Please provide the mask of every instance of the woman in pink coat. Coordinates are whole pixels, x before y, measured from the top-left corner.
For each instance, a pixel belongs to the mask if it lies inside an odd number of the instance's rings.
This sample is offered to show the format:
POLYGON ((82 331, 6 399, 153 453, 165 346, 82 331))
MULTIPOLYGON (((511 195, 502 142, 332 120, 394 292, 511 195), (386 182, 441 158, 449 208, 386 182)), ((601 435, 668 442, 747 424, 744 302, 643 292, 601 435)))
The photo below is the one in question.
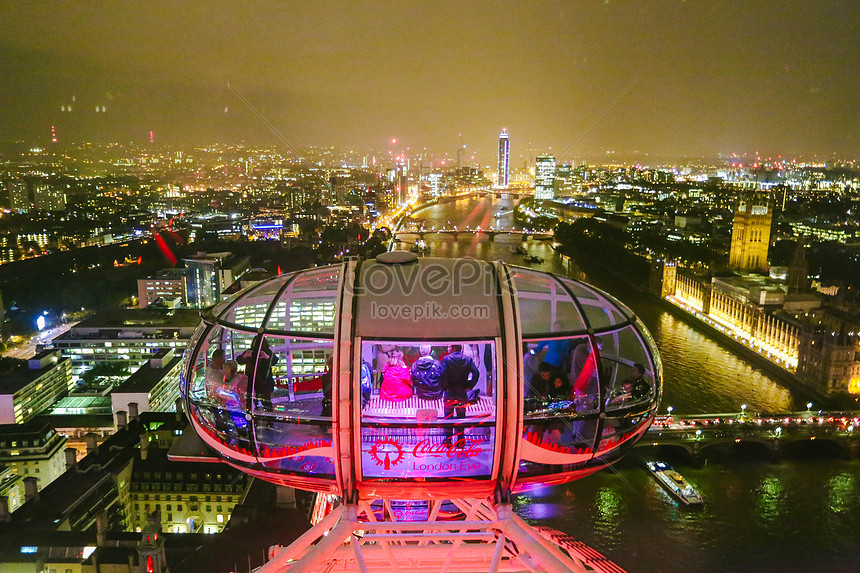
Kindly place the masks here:
POLYGON ((380 397, 384 400, 397 402, 406 400, 412 396, 413 392, 410 369, 406 365, 403 359, 403 353, 398 350, 393 350, 388 353, 389 355, 388 361, 383 369, 383 377, 380 389, 380 397))

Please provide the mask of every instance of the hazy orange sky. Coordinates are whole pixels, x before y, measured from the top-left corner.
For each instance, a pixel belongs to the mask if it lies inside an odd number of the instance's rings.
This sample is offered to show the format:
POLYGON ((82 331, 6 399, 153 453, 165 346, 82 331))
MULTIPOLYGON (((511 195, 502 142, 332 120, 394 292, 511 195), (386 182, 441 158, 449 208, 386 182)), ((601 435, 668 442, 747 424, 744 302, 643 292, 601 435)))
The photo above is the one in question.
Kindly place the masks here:
POLYGON ((724 1, 406 2, 191 2, 4 2, 0 7, 0 141, 44 139, 55 124, 62 141, 148 141, 150 129, 162 143, 274 142, 271 132, 226 85, 230 83, 294 144, 384 148, 393 136, 404 146, 454 153, 460 132, 470 149, 491 158, 499 130, 508 128, 515 156, 532 149, 561 151, 626 87, 633 86, 571 150, 567 156, 616 152, 672 156, 757 151, 764 153, 858 155, 860 107, 860 1, 724 1))

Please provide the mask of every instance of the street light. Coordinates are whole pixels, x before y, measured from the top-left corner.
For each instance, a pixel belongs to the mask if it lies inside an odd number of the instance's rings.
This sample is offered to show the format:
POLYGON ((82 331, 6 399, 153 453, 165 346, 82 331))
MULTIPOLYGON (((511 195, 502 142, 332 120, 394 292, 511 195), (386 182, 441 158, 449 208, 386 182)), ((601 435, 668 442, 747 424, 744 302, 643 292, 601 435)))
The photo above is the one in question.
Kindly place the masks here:
POLYGON ((667 406, 667 414, 671 416, 674 409, 673 406, 667 406))
POLYGON ((806 405, 808 411, 811 411, 813 404, 812 402, 808 402, 806 405))

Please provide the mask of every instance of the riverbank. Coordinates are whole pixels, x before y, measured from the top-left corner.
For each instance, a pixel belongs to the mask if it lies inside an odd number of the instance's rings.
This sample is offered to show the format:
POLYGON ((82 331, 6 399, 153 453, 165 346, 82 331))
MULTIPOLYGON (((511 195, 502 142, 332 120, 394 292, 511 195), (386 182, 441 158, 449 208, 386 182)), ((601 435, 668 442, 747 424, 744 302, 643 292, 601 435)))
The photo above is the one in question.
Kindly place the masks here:
POLYGON ((592 254, 578 252, 562 247, 558 249, 561 256, 571 259, 575 265, 587 272, 596 269, 642 294, 656 302, 665 310, 730 351, 739 355, 777 380, 789 389, 811 400, 823 408, 835 409, 856 408, 858 403, 824 395, 810 388, 795 375, 772 362, 706 322, 691 314, 677 305, 653 293, 649 288, 649 283, 635 282, 630 279, 630 275, 621 273, 592 254))

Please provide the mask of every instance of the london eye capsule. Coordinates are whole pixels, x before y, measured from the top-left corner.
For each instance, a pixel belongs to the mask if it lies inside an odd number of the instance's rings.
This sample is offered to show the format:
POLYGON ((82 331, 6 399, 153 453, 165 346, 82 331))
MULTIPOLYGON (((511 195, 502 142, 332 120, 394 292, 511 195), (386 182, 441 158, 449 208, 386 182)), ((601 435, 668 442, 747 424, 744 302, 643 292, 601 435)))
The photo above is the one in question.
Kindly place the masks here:
POLYGON ((419 258, 412 253, 390 252, 369 261, 352 261, 285 274, 251 287, 206 312, 186 354, 181 390, 194 431, 226 462, 261 479, 306 490, 335 494, 351 500, 376 498, 433 499, 484 497, 578 479, 617 461, 644 434, 654 417, 661 394, 662 371, 653 340, 635 314, 611 296, 577 280, 502 263, 462 259, 419 258))

